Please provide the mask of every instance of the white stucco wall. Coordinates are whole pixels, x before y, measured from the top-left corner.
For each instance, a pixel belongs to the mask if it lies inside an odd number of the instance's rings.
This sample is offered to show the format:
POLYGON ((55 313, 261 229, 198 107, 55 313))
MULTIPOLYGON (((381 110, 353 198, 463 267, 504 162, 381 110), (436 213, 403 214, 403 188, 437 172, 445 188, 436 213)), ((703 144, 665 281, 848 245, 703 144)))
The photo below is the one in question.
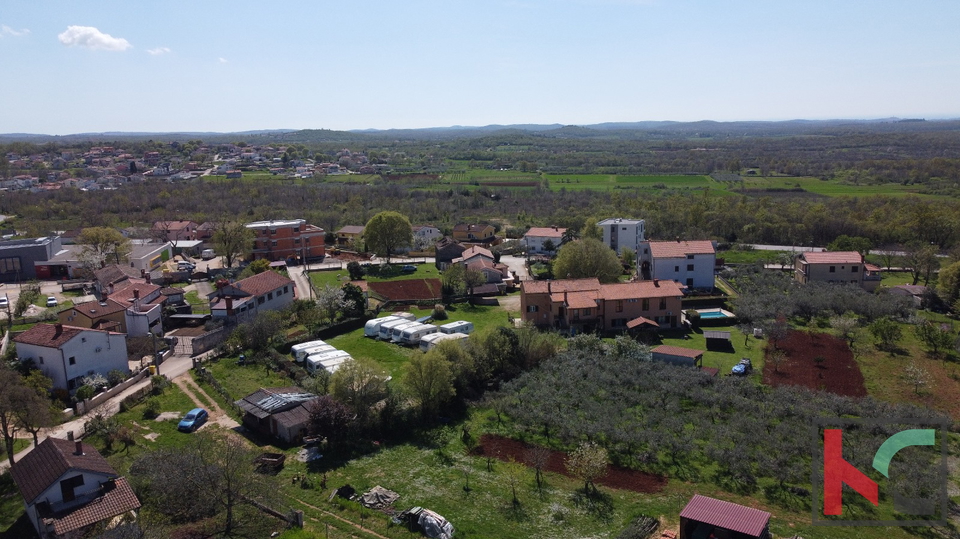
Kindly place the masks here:
POLYGON ((129 370, 127 359, 127 349, 124 335, 92 330, 82 332, 64 344, 60 349, 17 342, 17 355, 22 360, 33 359, 36 365, 44 374, 52 379, 54 388, 75 389, 68 386, 70 380, 89 375, 91 371, 105 376, 112 370, 116 369, 125 372, 129 370), (70 364, 70 358, 74 358, 74 364, 70 364))

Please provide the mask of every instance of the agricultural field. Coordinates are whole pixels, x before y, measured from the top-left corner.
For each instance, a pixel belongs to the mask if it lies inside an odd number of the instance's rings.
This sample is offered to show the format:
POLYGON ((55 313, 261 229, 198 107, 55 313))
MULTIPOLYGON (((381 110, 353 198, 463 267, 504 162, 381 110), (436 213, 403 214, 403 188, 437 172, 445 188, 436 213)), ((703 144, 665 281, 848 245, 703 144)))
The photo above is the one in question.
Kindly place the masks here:
MULTIPOLYGON (((773 189, 782 190, 801 189, 806 192, 829 197, 844 196, 867 196, 874 195, 897 196, 905 196, 910 195, 934 198, 934 195, 926 195, 920 194, 921 185, 904 185, 895 183, 852 185, 833 180, 823 180, 811 177, 746 177, 741 182, 729 182, 729 191, 738 192, 742 188, 749 190, 756 190, 773 189)), ((778 192, 770 192, 770 196, 776 196, 778 192)))

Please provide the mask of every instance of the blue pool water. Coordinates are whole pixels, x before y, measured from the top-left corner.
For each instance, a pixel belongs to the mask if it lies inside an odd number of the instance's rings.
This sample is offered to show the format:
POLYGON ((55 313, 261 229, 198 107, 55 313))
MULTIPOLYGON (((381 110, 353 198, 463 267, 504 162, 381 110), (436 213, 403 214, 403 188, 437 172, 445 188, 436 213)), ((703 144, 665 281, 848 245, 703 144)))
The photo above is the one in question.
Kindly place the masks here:
POLYGON ((722 312, 718 311, 711 311, 707 312, 700 312, 701 319, 710 319, 727 318, 728 316, 722 312))

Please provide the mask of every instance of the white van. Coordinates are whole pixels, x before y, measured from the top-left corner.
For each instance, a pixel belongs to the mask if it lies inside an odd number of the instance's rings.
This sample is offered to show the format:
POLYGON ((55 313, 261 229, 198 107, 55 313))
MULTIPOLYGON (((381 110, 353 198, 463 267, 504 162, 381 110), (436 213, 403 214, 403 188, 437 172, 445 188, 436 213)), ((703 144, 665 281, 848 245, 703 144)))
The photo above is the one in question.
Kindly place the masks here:
POLYGON ((420 324, 417 326, 408 328, 403 330, 400 335, 399 342, 405 345, 417 345, 420 341, 422 337, 432 334, 438 333, 439 329, 437 326, 430 324, 420 324))
POLYGON ((307 357, 314 354, 329 352, 337 350, 334 346, 327 344, 321 344, 299 351, 294 357, 295 361, 299 363, 304 361, 303 360, 307 357))
POLYGON ((366 322, 364 329, 364 335, 367 337, 377 338, 379 335, 379 329, 382 324, 388 322, 402 319, 392 315, 384 317, 373 319, 366 322))
POLYGON ((395 326, 391 329, 391 333, 390 338, 391 342, 400 342, 400 336, 403 331, 410 328, 422 325, 422 322, 410 321, 395 326))
POLYGON ((334 369, 351 357, 349 353, 341 350, 334 350, 310 355, 306 357, 306 361, 305 368, 308 372, 313 373, 322 368, 332 372, 329 367, 336 365, 334 369))
POLYGON ((393 328, 397 326, 411 323, 411 321, 404 318, 399 318, 382 324, 379 326, 378 338, 381 340, 391 340, 393 328))
POLYGON ((460 333, 443 333, 437 332, 422 337, 419 343, 421 351, 426 352, 432 349, 441 342, 449 340, 464 340, 468 338, 468 335, 460 333))
POLYGON ((317 346, 327 344, 322 340, 315 340, 302 343, 291 346, 291 354, 295 359, 298 362, 302 361, 303 357, 306 357, 298 353, 304 350, 317 346))
POLYGON ((473 331, 474 327, 473 323, 466 321, 455 321, 439 326, 441 333, 456 333, 469 334, 473 331))

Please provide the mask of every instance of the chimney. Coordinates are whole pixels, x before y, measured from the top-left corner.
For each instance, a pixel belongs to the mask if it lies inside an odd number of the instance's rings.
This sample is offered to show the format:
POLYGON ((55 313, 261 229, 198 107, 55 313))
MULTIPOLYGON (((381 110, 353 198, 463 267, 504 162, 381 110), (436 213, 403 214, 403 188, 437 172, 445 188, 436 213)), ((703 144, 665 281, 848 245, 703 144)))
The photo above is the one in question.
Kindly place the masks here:
POLYGON ((146 270, 142 269, 141 268, 140 273, 141 278, 143 278, 144 277, 146 272, 144 271, 146 270))
POLYGON ((84 455, 82 447, 82 442, 79 440, 75 440, 75 451, 74 455, 80 456, 84 455))
POLYGON ((111 282, 111 284, 109 284, 107 289, 108 291, 108 295, 112 295, 114 291, 114 286, 111 282))
POLYGON ((145 275, 145 279, 147 284, 152 284, 151 278, 151 274, 148 272, 146 272, 145 275))
POLYGON ((56 323, 55 326, 55 332, 58 336, 63 331, 63 327, 62 323, 56 323))
POLYGON ((227 297, 225 298, 227 315, 230 316, 234 315, 233 310, 233 300, 231 297, 227 297))
POLYGON ((659 287, 659 279, 654 279, 653 282, 655 287, 659 287))
POLYGON ((676 242, 679 243, 681 243, 681 241, 678 235, 676 238, 676 242))
POLYGON ((140 297, 140 290, 138 289, 136 289, 133 291, 134 299, 139 299, 140 297))
POLYGON ((73 432, 72 430, 67 432, 67 440, 70 441, 74 441, 74 430, 73 432))

